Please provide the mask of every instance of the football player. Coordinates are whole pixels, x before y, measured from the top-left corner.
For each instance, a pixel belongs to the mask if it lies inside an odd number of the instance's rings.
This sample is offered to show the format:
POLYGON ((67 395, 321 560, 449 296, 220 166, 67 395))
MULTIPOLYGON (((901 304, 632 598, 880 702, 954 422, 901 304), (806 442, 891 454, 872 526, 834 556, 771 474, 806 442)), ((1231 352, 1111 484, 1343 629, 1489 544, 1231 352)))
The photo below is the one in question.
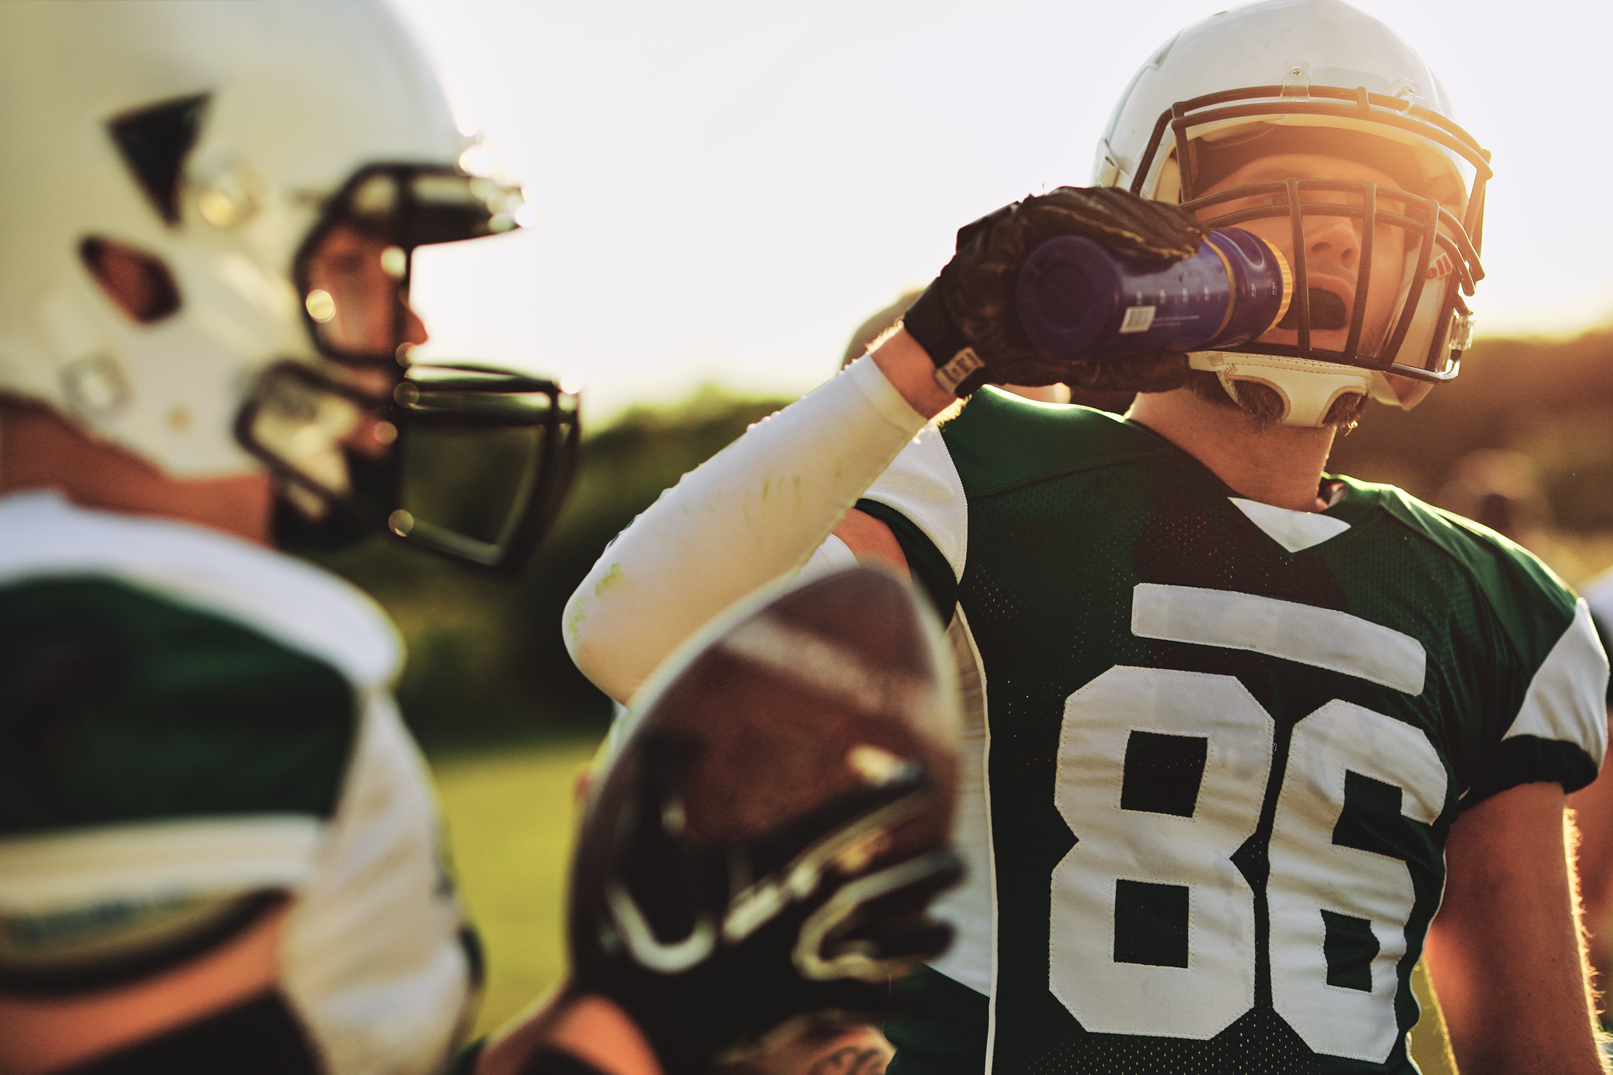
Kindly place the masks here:
POLYGON ((1488 156, 1459 124, 1435 75, 1390 28, 1337 0, 1274 0, 1221 13, 1183 30, 1152 55, 1126 90, 1098 147, 1093 187, 1025 199, 962 230, 957 253, 891 337, 820 389, 761 423, 670 491, 617 539, 572 598, 563 629, 577 663, 609 693, 624 699, 664 653, 732 599, 811 560, 880 559, 907 571, 948 622, 966 704, 965 789, 958 830, 971 880, 946 901, 959 941, 914 984, 918 1011, 885 1027, 898 1050, 892 1072, 1091 1070, 1412 1072, 1405 1037, 1418 1015, 1408 977, 1426 950, 1462 1071, 1599 1071, 1564 843, 1564 796, 1592 780, 1604 753, 1606 660, 1583 605, 1529 554, 1393 489, 1324 473, 1331 442, 1374 399, 1407 408, 1453 375, 1470 333, 1488 156), (1141 264, 1165 266, 1198 250, 1208 226, 1254 231, 1287 259, 1297 284, 1289 313, 1256 341, 1228 350, 1057 363, 1031 346, 1012 310, 1023 258, 1049 235, 1082 234, 1141 264), (1019 402, 981 383, 1054 381, 1142 390, 1127 418, 1019 402))
POLYGON ((518 225, 519 188, 459 166, 466 148, 430 68, 394 16, 376 3, 281 0, 262 4, 9 4, 0 9, 0 659, 0 788, 0 1067, 9 1072, 88 1070, 432 1071, 447 1062, 478 984, 479 959, 442 865, 427 774, 389 693, 401 656, 395 631, 369 599, 333 577, 274 551, 277 539, 328 543, 383 527, 493 566, 521 562, 553 509, 576 435, 575 406, 551 384, 511 374, 407 365, 426 332, 406 302, 417 247, 489 235, 518 225), (402 468, 443 426, 464 432, 468 420, 532 435, 554 452, 534 461, 502 540, 407 519, 402 468))
MULTIPOLYGON (((493 236, 521 223, 520 189, 476 167, 433 73, 394 15, 375 0, 269 0, 251 4, 120 2, 0 6, 0 735, 0 1072, 426 1073, 447 1070, 467 1028, 481 961, 443 866, 427 771, 390 695, 401 657, 395 630, 368 598, 334 577, 275 551, 278 543, 334 543, 382 528, 424 548, 499 570, 520 566, 554 514, 577 444, 576 401, 551 383, 479 365, 421 366, 410 355, 426 334, 408 302, 414 252, 423 245, 493 236), (461 531, 420 498, 412 467, 485 432, 528 449, 491 528, 461 531)), ((710 884, 729 865, 778 882, 705 952, 681 951, 678 973, 647 971, 596 928, 574 944, 577 985, 561 1003, 485 1052, 483 1070, 655 1072, 665 1050, 693 1063, 824 1003, 849 1008, 907 958, 937 954, 946 936, 921 916, 929 895, 957 871, 939 845, 917 866, 887 852, 899 824, 947 802, 935 753, 912 758, 867 754, 868 779, 804 818, 701 844, 650 824, 694 796, 667 765, 622 788, 595 858, 596 896, 619 877, 657 929, 665 909, 642 892, 696 880, 685 901, 715 916, 744 893, 710 884), (771 1002, 697 1030, 656 1021, 700 989, 759 987, 771 1002)), ((584 901, 591 925, 615 920, 584 901)))
POLYGON ((957 710, 949 655, 935 619, 885 570, 856 566, 743 606, 657 674, 655 684, 636 699, 634 728, 592 790, 573 865, 567 932, 573 972, 551 1005, 484 1048, 477 1072, 570 1072, 560 1051, 618 1075, 702 1072, 721 1059, 724 1071, 775 1069, 838 1027, 890 1011, 890 980, 944 949, 952 931, 926 914, 932 897, 958 877, 958 859, 948 846, 957 777, 957 710))

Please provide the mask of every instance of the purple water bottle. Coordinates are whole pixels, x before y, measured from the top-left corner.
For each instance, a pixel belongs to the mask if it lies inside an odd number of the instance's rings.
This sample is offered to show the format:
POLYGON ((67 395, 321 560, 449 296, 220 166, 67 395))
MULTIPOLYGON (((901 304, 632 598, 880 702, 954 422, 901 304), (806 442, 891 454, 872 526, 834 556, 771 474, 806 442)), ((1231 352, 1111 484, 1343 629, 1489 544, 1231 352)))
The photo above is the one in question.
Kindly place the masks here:
POLYGON ((1058 236, 1039 245, 1024 262, 1017 282, 1016 303, 1019 319, 1031 341, 1048 356, 1060 360, 1081 360, 1161 349, 1189 352, 1234 346, 1260 337, 1285 315, 1294 288, 1288 264, 1279 252, 1245 229, 1213 229, 1195 256, 1161 269, 1146 267, 1112 252, 1098 242, 1079 236, 1058 236))

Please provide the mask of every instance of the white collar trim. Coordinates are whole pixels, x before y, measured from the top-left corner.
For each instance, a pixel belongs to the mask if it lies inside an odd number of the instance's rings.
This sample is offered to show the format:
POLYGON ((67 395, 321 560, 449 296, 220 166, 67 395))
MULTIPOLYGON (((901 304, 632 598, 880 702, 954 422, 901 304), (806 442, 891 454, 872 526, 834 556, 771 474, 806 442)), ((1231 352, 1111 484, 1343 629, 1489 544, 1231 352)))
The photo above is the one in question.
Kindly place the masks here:
POLYGON ((1319 513, 1295 511, 1238 497, 1228 499, 1266 534, 1292 554, 1329 540, 1350 529, 1350 523, 1319 513))

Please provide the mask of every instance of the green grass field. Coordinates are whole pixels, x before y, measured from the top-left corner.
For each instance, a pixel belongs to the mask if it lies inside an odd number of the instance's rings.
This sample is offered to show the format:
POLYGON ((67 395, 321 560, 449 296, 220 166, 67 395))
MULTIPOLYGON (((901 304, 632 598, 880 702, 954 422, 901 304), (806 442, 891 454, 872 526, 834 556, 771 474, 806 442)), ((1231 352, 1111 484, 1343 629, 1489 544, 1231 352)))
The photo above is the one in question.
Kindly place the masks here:
POLYGON ((554 743, 432 758, 462 898, 480 932, 488 955, 488 983, 477 1021, 477 1034, 497 1027, 549 989, 562 973, 564 884, 575 817, 573 794, 576 779, 596 748, 593 740, 567 740, 554 743))

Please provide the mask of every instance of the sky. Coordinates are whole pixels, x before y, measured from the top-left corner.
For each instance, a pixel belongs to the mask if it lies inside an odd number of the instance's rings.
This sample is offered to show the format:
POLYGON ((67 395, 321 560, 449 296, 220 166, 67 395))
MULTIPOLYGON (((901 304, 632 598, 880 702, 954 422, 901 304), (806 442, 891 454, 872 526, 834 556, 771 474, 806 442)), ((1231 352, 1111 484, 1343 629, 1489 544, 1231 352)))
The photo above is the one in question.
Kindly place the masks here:
MULTIPOLYGON (((832 373, 854 327, 906 288, 923 286, 948 258, 956 228, 1001 205, 1052 186, 1088 182, 1094 146, 1119 95, 1143 60, 1178 29, 1225 6, 1212 0, 820 0, 794 5, 754 1, 394 0, 441 72, 462 126, 481 133, 526 186, 537 223, 517 234, 425 251, 417 262, 415 300, 432 331, 431 355, 496 360, 558 376, 583 389, 585 414, 597 423, 634 404, 675 402, 709 381, 741 393, 804 393, 832 373)), ((1613 166, 1613 142, 1597 118, 1606 81, 1596 58, 1613 34, 1613 5, 1603 0, 1356 0, 1357 6, 1392 24, 1443 78, 1462 122, 1495 157, 1485 225, 1485 279, 1474 302, 1480 334, 1568 336, 1613 321, 1613 257, 1583 253, 1613 231, 1613 205, 1602 180, 1613 166)))

